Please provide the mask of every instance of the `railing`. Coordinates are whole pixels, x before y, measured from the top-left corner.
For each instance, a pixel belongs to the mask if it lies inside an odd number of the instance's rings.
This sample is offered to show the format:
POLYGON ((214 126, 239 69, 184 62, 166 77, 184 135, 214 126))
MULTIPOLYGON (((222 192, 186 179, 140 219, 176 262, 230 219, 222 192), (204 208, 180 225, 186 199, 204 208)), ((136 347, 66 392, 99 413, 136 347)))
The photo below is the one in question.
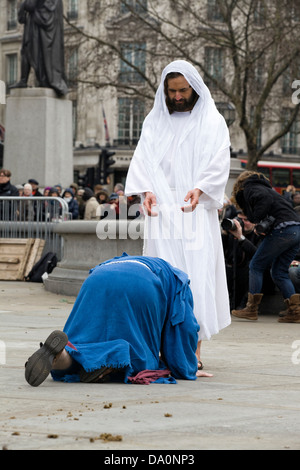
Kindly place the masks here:
POLYGON ((64 199, 57 197, 0 197, 0 238, 29 238, 45 240, 44 252, 53 251, 57 256, 58 260, 61 260, 63 255, 63 240, 59 234, 54 233, 53 228, 58 223, 72 219, 71 215, 68 211, 68 204, 64 199))

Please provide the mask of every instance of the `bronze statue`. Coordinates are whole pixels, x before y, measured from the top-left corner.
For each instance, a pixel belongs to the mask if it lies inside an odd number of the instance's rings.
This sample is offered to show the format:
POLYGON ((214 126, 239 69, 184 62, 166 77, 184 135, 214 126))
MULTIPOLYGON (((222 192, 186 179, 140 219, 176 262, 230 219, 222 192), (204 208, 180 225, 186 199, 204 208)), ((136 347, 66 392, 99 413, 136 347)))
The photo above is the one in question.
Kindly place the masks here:
POLYGON ((67 95, 68 89, 65 79, 64 68, 64 40, 63 17, 63 5, 62 0, 23 0, 18 11, 18 17, 19 23, 24 24, 24 29, 21 53, 21 80, 10 88, 26 88, 31 67, 35 71, 37 86, 50 88, 54 89, 59 96, 67 95))

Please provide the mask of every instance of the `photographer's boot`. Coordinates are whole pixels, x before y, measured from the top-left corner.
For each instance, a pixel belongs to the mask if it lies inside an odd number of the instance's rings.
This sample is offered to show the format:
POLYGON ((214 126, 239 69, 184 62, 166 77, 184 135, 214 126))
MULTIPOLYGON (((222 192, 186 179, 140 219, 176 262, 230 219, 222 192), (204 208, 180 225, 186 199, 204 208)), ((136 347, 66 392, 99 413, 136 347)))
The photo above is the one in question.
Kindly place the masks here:
POLYGON ((289 323, 300 323, 300 294, 294 294, 286 301, 284 301, 288 303, 288 309, 286 315, 278 319, 278 322, 289 323))
POLYGON ((263 295, 264 294, 254 294, 248 293, 248 301, 245 308, 241 310, 232 310, 232 315, 239 318, 244 319, 253 320, 257 320, 258 318, 258 307, 262 299, 263 295))

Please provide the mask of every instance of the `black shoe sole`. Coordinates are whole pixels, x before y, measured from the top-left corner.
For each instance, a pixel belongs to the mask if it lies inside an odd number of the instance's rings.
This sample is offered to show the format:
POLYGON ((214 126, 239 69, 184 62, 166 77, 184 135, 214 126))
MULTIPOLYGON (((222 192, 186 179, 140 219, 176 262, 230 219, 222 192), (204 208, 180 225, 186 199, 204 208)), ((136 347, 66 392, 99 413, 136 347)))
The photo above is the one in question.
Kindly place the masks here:
POLYGON ((52 368, 52 364, 54 359, 56 355, 62 351, 68 342, 68 336, 63 332, 58 330, 52 332, 48 337, 42 347, 38 350, 30 357, 25 365, 25 379, 31 386, 36 387, 40 385, 46 379, 50 372, 52 368))

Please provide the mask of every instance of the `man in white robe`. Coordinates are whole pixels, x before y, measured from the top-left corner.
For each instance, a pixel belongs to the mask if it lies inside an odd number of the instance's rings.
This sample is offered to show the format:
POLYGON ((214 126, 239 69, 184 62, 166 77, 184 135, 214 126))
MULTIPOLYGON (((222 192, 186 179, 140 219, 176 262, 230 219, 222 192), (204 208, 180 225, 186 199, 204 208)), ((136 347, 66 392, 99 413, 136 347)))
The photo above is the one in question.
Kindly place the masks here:
POLYGON ((144 255, 163 258, 171 264, 187 273, 190 279, 194 302, 194 312, 200 327, 197 354, 200 369, 202 364, 200 360, 200 340, 207 339, 229 325, 231 321, 222 244, 217 210, 223 206, 225 186, 229 176, 230 160, 230 142, 228 129, 224 119, 218 111, 208 89, 194 66, 183 60, 178 60, 171 63, 163 70, 159 87, 157 91, 153 108, 144 121, 142 132, 128 171, 125 190, 126 195, 138 194, 142 195, 145 212, 145 232, 144 255))

